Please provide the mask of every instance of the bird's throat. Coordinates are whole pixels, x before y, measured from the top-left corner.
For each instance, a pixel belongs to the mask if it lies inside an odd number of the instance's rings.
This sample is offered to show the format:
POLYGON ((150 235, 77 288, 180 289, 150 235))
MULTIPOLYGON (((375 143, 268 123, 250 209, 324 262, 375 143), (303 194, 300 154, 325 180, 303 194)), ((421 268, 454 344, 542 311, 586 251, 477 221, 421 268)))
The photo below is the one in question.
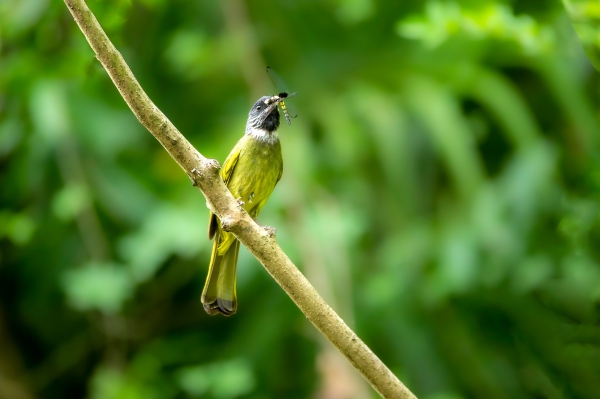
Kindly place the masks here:
POLYGON ((264 129, 256 128, 249 128, 246 132, 247 135, 249 135, 256 140, 263 143, 268 144, 274 144, 279 141, 279 138, 276 130, 270 131, 264 129))

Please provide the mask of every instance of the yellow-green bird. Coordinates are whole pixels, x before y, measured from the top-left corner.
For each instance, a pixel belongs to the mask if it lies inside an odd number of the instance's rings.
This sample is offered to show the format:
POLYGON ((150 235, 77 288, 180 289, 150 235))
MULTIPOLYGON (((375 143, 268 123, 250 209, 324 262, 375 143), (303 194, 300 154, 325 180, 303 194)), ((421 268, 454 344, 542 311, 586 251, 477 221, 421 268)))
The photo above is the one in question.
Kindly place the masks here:
MULTIPOLYGON (((243 208, 255 219, 268 199, 282 175, 283 165, 280 141, 277 132, 280 122, 278 105, 283 99, 278 96, 264 96, 257 101, 250 110, 244 136, 238 141, 221 168, 220 175, 234 197, 243 202, 243 208)), ((201 299, 207 313, 211 315, 221 313, 226 316, 234 314, 237 308, 236 289, 236 267, 240 243, 233 234, 223 231, 220 220, 211 212, 209 219, 208 235, 211 240, 214 236, 214 241, 208 274, 201 299)))

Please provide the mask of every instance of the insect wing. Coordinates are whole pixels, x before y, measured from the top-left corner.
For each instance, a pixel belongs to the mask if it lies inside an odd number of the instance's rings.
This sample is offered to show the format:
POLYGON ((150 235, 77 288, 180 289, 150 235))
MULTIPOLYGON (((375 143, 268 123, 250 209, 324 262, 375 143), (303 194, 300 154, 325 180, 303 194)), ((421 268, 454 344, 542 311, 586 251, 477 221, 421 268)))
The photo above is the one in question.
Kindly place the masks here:
POLYGON ((267 68, 267 72, 271 80, 279 92, 285 92, 289 94, 290 92, 287 86, 283 80, 272 68, 268 67, 267 68))
POLYGON ((297 117, 297 113, 295 108, 287 99, 296 95, 296 92, 291 93, 287 86, 281 77, 271 68, 267 66, 267 72, 271 80, 279 92, 279 97, 286 98, 285 104, 283 100, 280 104, 285 116, 289 123, 288 117, 295 118, 297 117))

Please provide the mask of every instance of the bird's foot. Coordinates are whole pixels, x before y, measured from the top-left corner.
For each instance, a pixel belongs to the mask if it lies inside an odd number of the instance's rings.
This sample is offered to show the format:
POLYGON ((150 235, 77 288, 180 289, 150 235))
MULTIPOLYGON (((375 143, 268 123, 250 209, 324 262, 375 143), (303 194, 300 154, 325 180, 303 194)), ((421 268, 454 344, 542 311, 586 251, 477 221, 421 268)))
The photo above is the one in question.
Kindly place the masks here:
POLYGON ((236 199, 236 200, 239 206, 242 207, 246 204, 245 203, 242 199, 243 198, 239 197, 237 198, 236 199))

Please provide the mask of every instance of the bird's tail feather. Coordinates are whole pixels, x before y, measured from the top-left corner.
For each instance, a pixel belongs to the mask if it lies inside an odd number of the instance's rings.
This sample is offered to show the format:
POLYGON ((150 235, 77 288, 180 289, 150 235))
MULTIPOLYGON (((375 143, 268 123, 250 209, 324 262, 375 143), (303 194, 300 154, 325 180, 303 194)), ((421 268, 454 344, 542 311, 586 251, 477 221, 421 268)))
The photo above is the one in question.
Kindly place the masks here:
POLYGON ((201 298, 205 311, 209 314, 213 315, 219 313, 229 316, 235 313, 237 308, 236 287, 236 271, 239 248, 239 241, 236 239, 222 255, 218 255, 218 248, 221 242, 221 234, 217 233, 214 242, 208 274, 201 298))

